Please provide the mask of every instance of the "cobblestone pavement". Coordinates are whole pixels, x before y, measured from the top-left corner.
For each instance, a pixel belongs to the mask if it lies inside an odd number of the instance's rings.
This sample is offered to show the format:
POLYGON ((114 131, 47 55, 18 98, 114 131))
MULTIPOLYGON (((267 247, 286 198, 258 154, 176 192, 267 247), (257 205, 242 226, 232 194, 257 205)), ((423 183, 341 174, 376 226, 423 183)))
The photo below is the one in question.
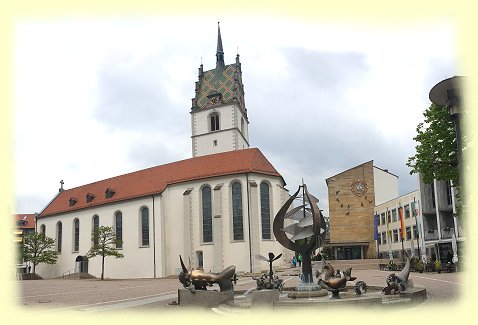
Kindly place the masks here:
MULTIPOLYGON (((64 280, 60 279, 27 281, 17 281, 18 287, 18 294, 16 298, 19 304, 35 312, 41 313, 68 310, 75 310, 88 313, 117 310, 139 310, 143 311, 168 310, 180 310, 174 303, 177 299, 177 289, 182 287, 175 276, 165 278, 155 279, 106 280, 102 281, 96 279, 80 280, 64 280)), ((427 290, 427 299, 425 305, 443 302, 454 303, 460 299, 460 291, 464 284, 462 273, 411 273, 410 277, 415 285, 425 286, 427 290)), ((370 270, 353 270, 352 275, 370 285, 385 286, 385 280, 390 271, 370 270)), ((279 271, 275 273, 283 278, 286 286, 296 286, 299 282, 299 268, 279 271)), ((235 290, 245 290, 255 287, 255 282, 250 276, 239 277, 235 290)))

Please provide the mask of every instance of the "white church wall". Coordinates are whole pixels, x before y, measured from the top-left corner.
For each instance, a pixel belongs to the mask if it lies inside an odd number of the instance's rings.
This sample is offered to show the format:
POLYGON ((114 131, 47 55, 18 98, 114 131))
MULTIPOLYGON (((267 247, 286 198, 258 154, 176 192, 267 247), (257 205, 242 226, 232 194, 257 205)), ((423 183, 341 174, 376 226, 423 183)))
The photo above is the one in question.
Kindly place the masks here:
MULTIPOLYGON (((283 252, 283 247, 274 240, 272 228, 273 218, 282 205, 287 196, 279 178, 257 174, 243 174, 229 176, 211 178, 168 186, 164 192, 154 198, 150 197, 135 199, 43 218, 39 220, 38 227, 45 223, 47 236, 56 239, 56 224, 60 219, 63 226, 62 251, 55 265, 39 265, 36 272, 45 278, 53 278, 75 269, 75 259, 79 256, 85 256, 91 246, 92 218, 98 214, 100 226, 114 226, 114 214, 121 210, 123 218, 123 247, 120 251, 124 256, 123 260, 107 257, 105 263, 105 278, 150 278, 176 274, 180 271, 179 254, 187 264, 190 257, 193 266, 197 267, 197 252, 202 250, 204 270, 217 272, 218 251, 220 253, 221 269, 234 264, 238 272, 250 272, 250 262, 256 272, 268 267, 254 258, 255 253, 267 255, 270 251, 277 255, 283 252), (214 243, 202 243, 201 200, 201 190, 204 185, 210 186, 213 192, 217 192, 212 197, 214 208, 213 219, 220 216, 221 234, 213 233, 214 243), (251 183, 255 182, 259 190, 261 182, 266 181, 270 186, 270 215, 271 239, 262 240, 260 205, 260 190, 255 191, 256 205, 248 204, 247 179, 251 183), (232 184, 238 180, 242 187, 243 219, 244 239, 234 241, 232 227, 232 184), (141 214, 140 209, 144 206, 149 208, 150 246, 141 247, 141 214), (80 222, 80 239, 78 252, 73 252, 73 221, 76 217, 80 222), (260 227, 251 230, 252 247, 249 243, 249 219, 260 227), (185 212, 190 213, 190 222, 185 221, 185 212), (188 191, 191 196, 185 200, 185 195, 188 191), (184 234, 189 234, 189 240, 185 240, 184 234), (250 256, 250 252, 255 252, 251 261, 250 256), (221 202, 215 202, 218 197, 221 202)), ((101 274, 101 257, 89 258, 88 272, 98 278, 101 274)), ((280 265, 280 261, 274 265, 280 265)), ((249 195, 254 192, 250 190, 249 195)))
MULTIPOLYGON (((203 258, 203 268, 207 271, 215 271, 214 259, 218 257, 214 255, 214 247, 218 244, 217 240, 221 240, 222 269, 230 265, 235 265, 238 272, 248 272, 250 268, 250 253, 248 228, 249 224, 247 199, 246 174, 240 176, 218 177, 192 182, 169 186, 163 194, 165 201, 165 225, 166 233, 165 237, 166 243, 166 274, 176 274, 179 270, 179 254, 187 265, 190 258, 193 267, 197 267, 197 252, 202 250, 203 258), (206 185, 210 186, 212 190, 219 185, 221 194, 220 215, 222 230, 221 234, 213 233, 214 243, 202 243, 201 202, 201 188, 206 185), (238 180, 242 186, 244 240, 233 241, 232 220, 232 184, 238 180), (184 219, 179 217, 184 215, 183 195, 189 188, 191 199, 191 247, 189 256, 184 253, 189 250, 184 246, 184 240, 177 235, 184 234, 184 219)), ((264 179, 270 184, 271 206, 271 234, 273 218, 282 205, 281 201, 283 188, 277 185, 281 181, 276 177, 250 174, 248 180, 255 180, 259 185, 264 179)), ((272 233, 272 240, 264 240, 260 237, 254 240, 260 253, 264 255, 270 251, 280 255, 283 249, 281 245, 275 241, 272 233)), ((256 211, 251 211, 251 218, 257 218, 260 226, 260 205, 256 211)), ((212 195, 212 205, 218 204, 212 195)), ((261 228, 256 232, 261 235, 261 228)))
MULTIPOLYGON (((123 260, 112 257, 105 257, 105 278, 149 278, 154 276, 153 245, 153 228, 152 197, 127 201, 65 213, 60 215, 41 218, 38 224, 46 224, 46 235, 56 240, 56 225, 58 221, 62 221, 62 250, 56 264, 51 266, 40 264, 37 268, 37 273, 44 278, 52 278, 57 277, 70 270, 75 270, 75 261, 78 256, 84 256, 91 247, 92 219, 94 215, 99 215, 99 225, 114 227, 114 216, 117 211, 122 211, 123 247, 120 251, 124 256, 123 260), (140 241, 140 209, 144 206, 148 207, 149 212, 150 246, 142 247, 140 241), (80 226, 79 239, 79 248, 77 252, 73 251, 73 221, 78 217, 80 226)), ((88 272, 95 277, 101 277, 101 257, 89 258, 88 272)), ((159 205, 159 201, 155 200, 155 206, 159 205)))

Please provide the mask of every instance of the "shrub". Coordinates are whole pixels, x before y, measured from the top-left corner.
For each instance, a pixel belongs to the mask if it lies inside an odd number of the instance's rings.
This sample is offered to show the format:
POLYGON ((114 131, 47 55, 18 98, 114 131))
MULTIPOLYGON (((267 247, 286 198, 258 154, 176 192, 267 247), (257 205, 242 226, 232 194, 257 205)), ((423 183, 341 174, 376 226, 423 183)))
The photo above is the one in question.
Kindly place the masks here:
POLYGON ((418 272, 419 271, 420 273, 423 272, 424 268, 424 264, 420 259, 416 264, 416 266, 415 266, 418 272))

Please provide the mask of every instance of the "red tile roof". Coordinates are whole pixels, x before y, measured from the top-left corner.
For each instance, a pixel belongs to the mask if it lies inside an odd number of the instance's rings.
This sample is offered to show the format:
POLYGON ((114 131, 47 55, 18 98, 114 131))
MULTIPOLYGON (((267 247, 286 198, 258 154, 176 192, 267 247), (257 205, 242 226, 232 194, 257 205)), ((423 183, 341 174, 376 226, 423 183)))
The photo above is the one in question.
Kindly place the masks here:
POLYGON ((282 177, 258 148, 250 148, 248 149, 238 150, 198 157, 149 168, 103 180, 63 191, 44 209, 39 217, 43 217, 105 204, 162 193, 168 185, 219 176, 223 176, 251 172, 280 177, 284 184, 282 177), (105 193, 107 189, 114 190, 112 198, 106 198, 105 193), (87 204, 86 197, 88 193, 95 195, 94 199, 87 204), (70 207, 70 198, 77 199, 76 203, 70 207))
POLYGON ((34 229, 35 227, 35 223, 34 214, 15 214, 16 226, 19 229, 34 229))

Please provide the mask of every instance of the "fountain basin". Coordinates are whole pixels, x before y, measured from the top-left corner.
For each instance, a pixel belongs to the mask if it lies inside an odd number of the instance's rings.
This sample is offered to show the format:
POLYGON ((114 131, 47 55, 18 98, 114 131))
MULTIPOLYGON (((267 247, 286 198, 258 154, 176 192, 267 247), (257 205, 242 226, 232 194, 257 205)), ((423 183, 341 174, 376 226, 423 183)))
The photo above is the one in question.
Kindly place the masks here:
MULTIPOLYGON (((313 291, 297 291, 297 288, 289 287, 284 288, 284 291, 279 295, 279 299, 271 302, 268 306, 274 309, 316 308, 325 306, 328 308, 347 306, 361 308, 389 308, 393 306, 404 306, 422 303, 426 298, 426 288, 421 286, 416 286, 412 288, 407 288, 407 291, 394 295, 386 295, 382 294, 382 286, 369 286, 367 288, 367 292, 361 295, 356 295, 354 289, 349 287, 339 293, 341 299, 330 299, 332 294, 324 289, 313 291)), ((227 302, 230 307, 239 306, 242 308, 254 308, 254 304, 252 297, 243 295, 239 296, 235 295, 234 301, 227 302)))

